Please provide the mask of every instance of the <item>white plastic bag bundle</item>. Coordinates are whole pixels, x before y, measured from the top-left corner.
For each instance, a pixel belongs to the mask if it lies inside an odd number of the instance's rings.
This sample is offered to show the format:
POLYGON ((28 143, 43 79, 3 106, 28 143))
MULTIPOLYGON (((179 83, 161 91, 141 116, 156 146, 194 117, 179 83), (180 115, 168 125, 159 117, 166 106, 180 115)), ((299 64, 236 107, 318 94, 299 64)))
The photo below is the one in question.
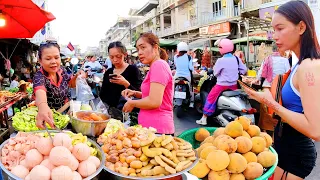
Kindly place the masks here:
POLYGON ((94 95, 92 93, 91 87, 87 84, 86 79, 80 76, 78 76, 76 80, 76 93, 77 101, 86 102, 84 101, 89 101, 94 99, 94 95))
POLYGON ((109 107, 103 103, 103 101, 99 98, 97 98, 98 102, 98 103, 95 108, 96 108, 96 111, 100 112, 106 115, 109 115, 108 111, 109 107))

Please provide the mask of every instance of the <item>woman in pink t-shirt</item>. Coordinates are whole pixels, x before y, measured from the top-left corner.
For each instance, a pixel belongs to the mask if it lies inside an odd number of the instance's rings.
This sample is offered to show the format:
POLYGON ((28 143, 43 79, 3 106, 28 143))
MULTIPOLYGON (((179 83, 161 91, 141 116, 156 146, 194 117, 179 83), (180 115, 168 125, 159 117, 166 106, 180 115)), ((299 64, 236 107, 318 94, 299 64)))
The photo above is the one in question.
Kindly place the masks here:
POLYGON ((174 134, 173 107, 173 88, 174 84, 172 74, 169 66, 167 62, 168 56, 165 50, 161 49, 159 45, 160 43, 158 37, 151 33, 143 33, 139 38, 136 44, 136 47, 138 51, 139 58, 142 63, 150 66, 150 69, 148 73, 141 86, 141 92, 131 90, 127 89, 122 92, 123 96, 128 99, 127 103, 124 105, 123 110, 125 112, 131 112, 133 108, 139 108, 140 110, 138 118, 138 123, 144 127, 152 127, 156 129, 158 133, 165 134, 174 134), (142 98, 139 100, 132 100, 128 97, 142 98))

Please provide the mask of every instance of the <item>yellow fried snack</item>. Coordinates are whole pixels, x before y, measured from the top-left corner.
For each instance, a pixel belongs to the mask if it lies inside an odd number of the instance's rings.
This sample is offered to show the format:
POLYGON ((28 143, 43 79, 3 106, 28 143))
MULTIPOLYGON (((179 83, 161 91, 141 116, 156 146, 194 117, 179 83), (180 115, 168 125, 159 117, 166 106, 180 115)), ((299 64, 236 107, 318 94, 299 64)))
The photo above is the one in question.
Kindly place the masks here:
POLYGON ((173 167, 176 167, 178 165, 166 157, 162 155, 158 156, 166 163, 173 167))
POLYGON ((153 148, 153 150, 149 149, 149 146, 145 146, 141 148, 143 149, 142 150, 143 154, 144 154, 148 157, 154 157, 162 154, 162 151, 161 150, 157 148, 153 148))
POLYGON ((167 171, 172 174, 176 173, 176 170, 163 161, 159 156, 156 156, 155 158, 156 162, 160 164, 160 166, 164 167, 166 171, 167 171))
POLYGON ((161 144, 163 147, 170 143, 173 139, 173 137, 171 136, 165 136, 165 138, 161 143, 161 144))
POLYGON ((185 160, 187 161, 183 161, 179 163, 176 167, 176 171, 180 172, 181 171, 183 170, 184 166, 185 166, 191 162, 190 160, 185 160))
POLYGON ((149 132, 148 137, 147 139, 140 142, 140 144, 142 147, 144 146, 151 145, 149 144, 153 143, 154 139, 155 141, 156 135, 154 133, 150 133, 149 132))

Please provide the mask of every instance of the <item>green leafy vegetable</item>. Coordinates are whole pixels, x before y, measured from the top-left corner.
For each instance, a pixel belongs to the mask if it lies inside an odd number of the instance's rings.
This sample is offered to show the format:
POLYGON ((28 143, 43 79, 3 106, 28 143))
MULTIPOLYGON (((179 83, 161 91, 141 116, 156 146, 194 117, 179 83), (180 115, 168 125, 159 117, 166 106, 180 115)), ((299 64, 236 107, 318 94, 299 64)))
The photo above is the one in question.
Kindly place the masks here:
POLYGON ((20 90, 18 89, 20 88, 17 87, 9 89, 9 92, 14 93, 18 92, 20 90))
MULTIPOLYGON (((19 131, 22 131, 27 132, 40 130, 36 125, 36 117, 38 112, 38 108, 36 107, 30 107, 20 112, 17 112, 12 118, 13 122, 12 124, 15 129, 19 131)), ((62 129, 66 127, 70 120, 69 116, 65 115, 63 115, 54 110, 53 111, 53 116, 55 125, 60 129, 62 129)), ((46 126, 50 129, 51 129, 49 125, 47 123, 46 126)))

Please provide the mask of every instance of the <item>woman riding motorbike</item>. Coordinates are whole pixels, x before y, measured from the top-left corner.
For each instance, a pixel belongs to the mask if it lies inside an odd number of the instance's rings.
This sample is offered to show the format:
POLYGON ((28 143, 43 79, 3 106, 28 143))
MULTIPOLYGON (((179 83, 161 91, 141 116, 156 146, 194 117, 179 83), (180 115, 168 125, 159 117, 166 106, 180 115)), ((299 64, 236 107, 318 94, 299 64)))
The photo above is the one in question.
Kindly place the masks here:
POLYGON ((192 80, 192 71, 194 71, 194 68, 192 58, 191 56, 187 54, 189 47, 186 42, 180 42, 177 46, 177 48, 178 54, 174 56, 174 62, 176 69, 175 76, 174 74, 174 79, 176 79, 180 77, 183 77, 187 79, 188 81, 191 98, 190 101, 191 101, 190 106, 191 107, 193 107, 194 99, 191 82, 192 80))
POLYGON ((218 98, 223 91, 230 90, 237 90, 237 81, 239 77, 239 73, 244 75, 247 71, 247 68, 239 58, 231 54, 234 49, 234 45, 232 41, 228 39, 220 39, 215 42, 215 46, 219 46, 219 52, 223 57, 218 59, 215 64, 213 68, 214 74, 217 78, 217 82, 215 86, 211 90, 207 98, 205 105, 203 109, 203 115, 201 119, 196 121, 197 124, 203 125, 207 125, 207 117, 213 115, 215 111, 216 107, 216 102, 218 98))

